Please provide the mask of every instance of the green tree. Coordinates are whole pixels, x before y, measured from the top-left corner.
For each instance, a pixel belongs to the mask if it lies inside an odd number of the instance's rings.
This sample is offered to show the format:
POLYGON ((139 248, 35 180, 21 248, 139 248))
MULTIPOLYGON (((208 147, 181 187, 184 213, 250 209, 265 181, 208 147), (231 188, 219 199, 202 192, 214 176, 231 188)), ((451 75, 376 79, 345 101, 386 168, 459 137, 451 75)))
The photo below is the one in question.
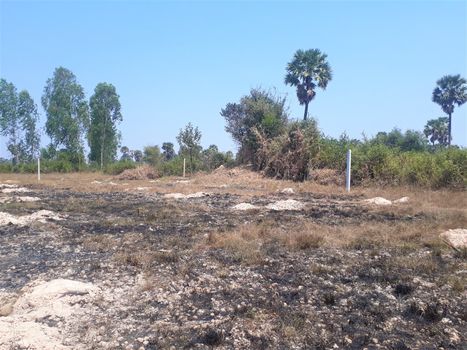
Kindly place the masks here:
POLYGON ((314 98, 316 94, 315 90, 316 86, 325 89, 328 83, 332 78, 332 71, 330 66, 326 59, 327 55, 323 53, 318 49, 312 49, 304 51, 302 50, 297 50, 291 62, 289 62, 286 69, 287 73, 285 77, 285 84, 296 87, 297 97, 301 105, 305 105, 304 120, 306 120, 308 116, 308 105, 314 98))
POLYGON ((13 156, 13 164, 18 164, 23 161, 31 161, 37 154, 39 143, 39 135, 36 128, 36 124, 38 119, 37 107, 27 91, 24 90, 17 94, 15 86, 2 78, 0 81, 0 133, 8 138, 7 148, 13 156))
POLYGON ((148 146, 144 147, 143 154, 143 161, 153 166, 158 166, 160 162, 162 157, 159 146, 155 145, 156 146, 148 146))
POLYGON ((162 149, 164 158, 167 162, 168 161, 174 158, 175 156, 174 144, 170 142, 164 142, 162 145, 162 149))
POLYGON ((449 121, 448 117, 440 117, 440 118, 429 120, 425 126, 423 132, 427 139, 431 142, 433 146, 437 143, 441 146, 448 146, 448 127, 449 121))
POLYGON ((459 75, 446 75, 437 81, 437 86, 434 90, 432 96, 433 102, 439 104, 444 112, 448 115, 448 145, 451 146, 452 135, 451 131, 452 125, 452 114, 453 114, 455 105, 460 106, 467 101, 467 81, 459 75))
POLYGON ((120 153, 121 151, 122 155, 120 159, 122 161, 131 161, 133 158, 133 153, 127 146, 122 146, 120 149, 120 153))
POLYGON ((52 144, 56 149, 60 147, 64 148, 65 152, 70 155, 72 163, 80 162, 83 157, 83 151, 82 138, 85 134, 89 125, 89 119, 88 106, 85 99, 84 91, 74 75, 70 70, 60 67, 55 69, 53 77, 48 79, 45 86, 42 98, 42 104, 47 116, 47 120, 45 125, 45 129, 51 140, 52 144))
POLYGON ((24 90, 19 93, 18 98, 17 112, 22 128, 23 134, 20 143, 21 147, 22 157, 25 161, 31 161, 36 158, 39 152, 40 135, 37 129, 37 123, 39 119, 39 115, 37 111, 37 106, 27 91, 24 90))
POLYGON ((177 136, 177 140, 179 144, 180 148, 180 154, 189 156, 190 166, 190 170, 192 174, 194 170, 194 163, 195 159, 199 158, 199 155, 202 148, 200 144, 200 140, 202 135, 198 128, 193 126, 191 122, 186 125, 184 129, 180 129, 179 135, 177 136))
POLYGON ((90 149, 89 160, 99 162, 101 169, 110 162, 114 161, 116 156, 120 135, 117 129, 117 123, 122 121, 121 106, 119 100, 119 96, 116 91, 115 87, 111 84, 103 83, 99 83, 96 87, 93 94, 90 99, 90 126, 88 136, 88 141, 90 149))
POLYGON ((134 150, 133 153, 133 157, 135 161, 135 162, 139 163, 143 161, 143 152, 139 150, 134 150))
POLYGON ((8 137, 7 148, 13 157, 13 164, 17 164, 19 162, 20 148, 18 130, 19 132, 19 121, 17 111, 17 102, 18 98, 16 88, 12 83, 8 83, 5 79, 0 79, 0 129, 2 136, 8 137))
POLYGON ((239 157, 242 162, 251 162, 257 169, 256 158, 256 153, 260 146, 258 136, 259 135, 267 139, 273 138, 284 132, 288 119, 288 114, 285 105, 285 98, 278 96, 271 92, 258 89, 252 89, 249 95, 243 96, 239 103, 228 103, 225 108, 221 110, 220 114, 225 118, 226 124, 225 130, 230 134, 239 147, 239 157))

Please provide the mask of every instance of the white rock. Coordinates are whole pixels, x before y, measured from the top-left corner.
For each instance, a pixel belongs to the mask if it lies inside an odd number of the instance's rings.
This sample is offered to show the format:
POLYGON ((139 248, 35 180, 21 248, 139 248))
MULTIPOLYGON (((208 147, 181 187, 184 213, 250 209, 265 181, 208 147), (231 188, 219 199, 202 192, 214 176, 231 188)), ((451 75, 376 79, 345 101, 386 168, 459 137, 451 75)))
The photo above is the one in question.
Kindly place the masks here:
POLYGON ((82 310, 82 302, 95 296, 99 289, 92 284, 62 279, 58 279, 47 282, 43 282, 37 285, 24 288, 23 293, 13 306, 12 314, 0 318, 0 349, 21 348, 36 350, 61 350, 82 349, 81 344, 76 344, 72 347, 64 345, 67 341, 59 323, 54 327, 37 321, 44 318, 56 319, 64 318, 70 323, 82 310))
POLYGON ((56 221, 62 220, 62 217, 55 213, 51 211, 45 210, 41 210, 29 215, 20 216, 16 216, 5 212, 0 212, 0 226, 11 224, 13 225, 24 226, 29 224, 35 221, 40 221, 38 222, 46 223, 48 219, 51 220, 58 220, 56 221))
POLYGON ((373 197, 375 198, 365 199, 363 202, 370 204, 378 205, 383 206, 387 205, 391 205, 392 203, 391 201, 386 199, 382 197, 373 197))
POLYGON ((259 209, 259 207, 251 204, 249 203, 240 203, 232 207, 233 210, 250 210, 259 209))
POLYGON ((293 189, 294 188, 285 188, 280 191, 280 192, 284 194, 293 194, 295 193, 293 189))
POLYGON ((408 203, 409 201, 409 197, 400 197, 402 198, 393 201, 393 203, 408 203))
POLYGON ((29 189, 21 187, 17 187, 13 188, 5 188, 0 192, 7 193, 8 193, 31 192, 29 189))
POLYGON ((444 240, 448 243, 448 244, 457 249, 467 248, 467 229, 462 229, 458 228, 460 229, 452 229, 444 232, 439 236, 444 240))
POLYGON ((210 195, 208 194, 210 193, 201 192, 198 192, 194 193, 185 195, 181 193, 169 193, 164 195, 164 198, 177 199, 183 199, 198 198, 206 196, 210 195))
POLYGON ((304 208, 304 204, 301 202, 291 199, 287 199, 289 200, 283 200, 272 203, 266 206, 267 209, 279 211, 286 210, 301 210, 304 208))

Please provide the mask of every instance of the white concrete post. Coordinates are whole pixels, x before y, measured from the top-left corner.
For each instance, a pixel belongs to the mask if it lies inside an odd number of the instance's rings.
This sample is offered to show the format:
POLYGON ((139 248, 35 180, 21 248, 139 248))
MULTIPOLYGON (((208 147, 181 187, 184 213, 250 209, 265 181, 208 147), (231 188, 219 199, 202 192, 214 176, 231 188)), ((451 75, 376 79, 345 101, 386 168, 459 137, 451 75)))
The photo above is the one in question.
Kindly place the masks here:
POLYGON ((38 157, 37 161, 38 173, 37 172, 38 176, 38 181, 40 181, 40 157, 38 157))
POLYGON ((350 192, 351 174, 351 152, 350 148, 347 152, 346 173, 346 188, 347 192, 350 192))
POLYGON ((186 163, 186 159, 184 157, 183 162, 183 178, 185 178, 186 163))

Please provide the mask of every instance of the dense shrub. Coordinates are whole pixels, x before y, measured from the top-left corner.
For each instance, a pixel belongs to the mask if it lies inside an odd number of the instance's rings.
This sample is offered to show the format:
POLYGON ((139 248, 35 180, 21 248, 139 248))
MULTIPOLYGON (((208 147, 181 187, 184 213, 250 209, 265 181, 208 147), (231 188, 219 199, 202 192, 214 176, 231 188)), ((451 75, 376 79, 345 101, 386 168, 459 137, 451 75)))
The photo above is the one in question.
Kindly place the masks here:
POLYGON ((256 154, 256 161, 257 167, 267 175, 272 177, 297 181, 302 181, 308 177, 310 167, 318 152, 319 142, 319 134, 315 120, 311 119, 310 120, 298 122, 292 122, 287 125, 285 132, 271 139, 256 129, 255 132, 260 146, 256 154))
POLYGON ((121 174, 124 170, 128 169, 132 169, 136 168, 137 164, 131 161, 127 160, 122 160, 117 162, 109 164, 105 166, 104 171, 105 174, 116 175, 121 174))

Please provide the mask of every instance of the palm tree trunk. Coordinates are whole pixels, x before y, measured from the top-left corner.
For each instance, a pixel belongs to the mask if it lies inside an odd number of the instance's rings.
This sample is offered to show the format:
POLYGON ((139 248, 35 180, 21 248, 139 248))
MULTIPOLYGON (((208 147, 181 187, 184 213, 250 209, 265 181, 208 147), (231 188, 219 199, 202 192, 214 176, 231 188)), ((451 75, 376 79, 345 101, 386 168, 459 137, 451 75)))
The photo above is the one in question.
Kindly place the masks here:
POLYGON ((448 146, 451 146, 451 114, 453 113, 449 113, 449 117, 448 130, 448 146))
POLYGON ((308 112, 308 106, 309 102, 306 102, 305 104, 304 119, 305 120, 307 120, 308 112))

